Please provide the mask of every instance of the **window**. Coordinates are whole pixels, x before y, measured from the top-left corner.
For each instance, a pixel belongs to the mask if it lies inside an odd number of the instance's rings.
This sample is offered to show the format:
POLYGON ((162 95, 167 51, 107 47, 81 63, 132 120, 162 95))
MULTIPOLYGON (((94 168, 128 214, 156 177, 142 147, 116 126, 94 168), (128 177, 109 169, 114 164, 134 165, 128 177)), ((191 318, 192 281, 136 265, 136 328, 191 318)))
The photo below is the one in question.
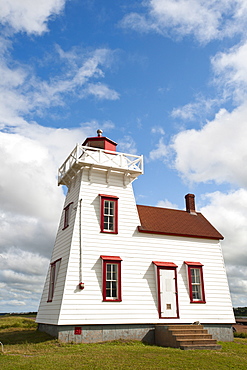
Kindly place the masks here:
POLYGON ((64 209, 64 223, 63 230, 69 226, 69 222, 71 210, 71 205, 74 203, 72 202, 68 204, 64 209))
POLYGON ((116 256, 100 256, 102 260, 102 287, 103 301, 121 301, 121 258, 116 256))
POLYGON ((61 261, 61 258, 50 264, 50 276, 49 287, 48 298, 47 302, 51 302, 53 298, 54 292, 55 287, 58 274, 61 261))
POLYGON ((101 195, 100 193, 101 199, 101 207, 100 224, 101 232, 108 233, 112 233, 117 234, 118 232, 118 197, 106 195, 101 195))
POLYGON ((205 299, 205 295, 203 277, 203 268, 202 270, 203 265, 199 262, 191 262, 185 261, 186 266, 187 264, 188 276, 189 289, 190 295, 190 299, 191 303, 206 303, 205 299))

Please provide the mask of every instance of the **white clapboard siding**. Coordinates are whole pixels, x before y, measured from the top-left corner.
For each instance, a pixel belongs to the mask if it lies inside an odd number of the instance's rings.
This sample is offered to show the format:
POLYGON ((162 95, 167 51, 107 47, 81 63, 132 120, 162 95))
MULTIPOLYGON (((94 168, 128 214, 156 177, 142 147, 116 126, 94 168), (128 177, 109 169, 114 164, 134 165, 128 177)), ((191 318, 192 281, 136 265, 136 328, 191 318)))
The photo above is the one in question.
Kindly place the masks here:
POLYGON ((124 185, 124 175, 120 173, 110 173, 107 184, 105 171, 93 169, 90 174, 88 169, 84 169, 75 176, 65 201, 65 206, 73 201, 70 218, 69 227, 63 230, 63 214, 60 222, 51 262, 59 258, 62 259, 52 302, 47 302, 49 283, 49 270, 46 281, 36 322, 59 325, 160 323, 169 321, 169 323, 190 323, 196 321, 203 323, 220 323, 224 324, 234 322, 232 307, 220 243, 213 240, 138 233, 137 228, 140 224, 131 182, 124 185), (152 261, 174 262, 178 266, 177 271, 179 310, 179 319, 160 319, 158 312, 158 302, 155 269, 152 261), (102 302, 102 263, 100 255, 117 256, 121 257, 122 297, 122 302, 102 302), (118 234, 100 233, 100 199, 99 194, 113 195, 118 197, 118 234), (203 269, 206 304, 190 303, 186 265, 183 261, 191 261, 203 263, 203 269), (80 275, 85 286, 84 290, 78 289, 80 275), (80 250, 80 199, 81 201, 81 253, 80 250), (80 252, 82 257, 80 270, 80 252))

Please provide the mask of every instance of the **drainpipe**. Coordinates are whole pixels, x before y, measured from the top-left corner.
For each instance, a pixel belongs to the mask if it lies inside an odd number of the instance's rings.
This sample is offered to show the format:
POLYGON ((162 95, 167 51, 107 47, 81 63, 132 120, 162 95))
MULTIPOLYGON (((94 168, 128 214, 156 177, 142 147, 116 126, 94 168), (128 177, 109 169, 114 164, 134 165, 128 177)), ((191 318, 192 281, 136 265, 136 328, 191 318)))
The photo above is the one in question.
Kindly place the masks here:
POLYGON ((79 204, 79 285, 78 285, 80 290, 83 290, 84 288, 84 284, 82 281, 82 257, 83 259, 82 250, 82 199, 80 199, 79 204))

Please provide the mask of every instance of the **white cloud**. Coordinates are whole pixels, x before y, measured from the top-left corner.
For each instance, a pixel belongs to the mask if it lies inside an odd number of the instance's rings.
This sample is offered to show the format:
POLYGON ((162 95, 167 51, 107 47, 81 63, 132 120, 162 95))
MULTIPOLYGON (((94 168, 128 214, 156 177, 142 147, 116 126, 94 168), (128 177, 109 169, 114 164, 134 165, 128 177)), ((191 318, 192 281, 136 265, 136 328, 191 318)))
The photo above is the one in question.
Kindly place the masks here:
POLYGON ((0 127, 6 125, 23 125, 25 122, 22 117, 24 114, 33 113, 43 114, 44 110, 54 106, 60 106, 64 105, 64 100, 70 93, 76 98, 85 98, 92 95, 99 99, 105 99, 114 100, 119 98, 119 94, 102 83, 90 83, 91 79, 104 79, 104 69, 109 68, 113 60, 113 54, 115 53, 108 49, 97 49, 89 53, 71 49, 68 53, 63 53, 61 49, 57 47, 58 52, 53 55, 53 64, 58 64, 62 73, 47 80, 42 80, 37 76, 32 68, 25 65, 14 63, 15 67, 12 67, 13 62, 10 57, 2 53, 2 57, 0 61, 0 73, 3 77, 0 82, 0 127), (60 67, 63 62, 63 68, 60 67))
POLYGON ((212 58, 212 65, 215 75, 215 81, 223 90, 226 98, 234 98, 238 103, 246 100, 247 96, 247 62, 246 64, 247 56, 247 42, 243 42, 240 44, 235 46, 226 52, 221 52, 217 53, 215 57, 212 58))
POLYGON ((164 140, 162 136, 159 140, 158 144, 156 145, 156 149, 152 150, 149 154, 149 158, 150 160, 154 160, 158 159, 165 160, 167 158, 168 152, 168 147, 164 144, 164 140))
POLYGON ((123 153, 135 154, 137 153, 136 144, 134 140, 131 136, 127 135, 125 135, 119 140, 118 141, 118 151, 125 152, 123 153))
POLYGON ((13 311, 17 310, 16 306, 25 306, 24 310, 33 311, 37 310, 37 304, 44 282, 44 272, 48 270, 49 259, 44 257, 36 252, 30 252, 22 250, 17 247, 13 247, 0 254, 0 279, 2 283, 0 287, 0 296, 5 298, 0 300, 1 312, 9 312, 9 306, 13 306, 13 311))
POLYGON ((233 306, 236 307, 242 306, 245 307, 247 306, 247 281, 246 277, 247 273, 247 268, 246 266, 230 265, 231 266, 227 266, 227 273, 229 277, 229 283, 233 304, 233 306))
POLYGON ((151 128, 151 132, 152 134, 156 134, 165 135, 165 132, 163 128, 159 126, 156 126, 151 128))
POLYGON ((88 84, 86 91, 87 94, 94 95, 96 98, 101 99, 115 100, 119 99, 119 94, 115 91, 109 88, 106 85, 99 83, 95 84, 88 84))
POLYGON ((212 99, 206 99, 203 97, 197 97, 195 102, 191 103, 189 103, 181 107, 175 108, 172 110, 171 115, 174 118, 179 118, 186 121, 193 121, 197 120, 202 121, 207 115, 209 113, 212 111, 213 106, 220 102, 218 101, 220 100, 212 99))
POLYGON ((149 0, 143 3, 143 8, 141 13, 131 13, 126 15, 120 23, 122 27, 129 28, 142 32, 156 32, 165 36, 172 35, 179 37, 191 35, 201 43, 206 43, 214 39, 220 39, 226 36, 231 37, 237 34, 244 34, 246 31, 247 8, 244 0, 210 0, 206 1, 202 0, 149 0))
POLYGON ((207 219, 222 233, 225 238, 222 243, 222 247, 227 270, 228 277, 233 301, 233 305, 247 305, 247 259, 246 254, 247 236, 246 232, 247 216, 247 189, 238 189, 238 190, 230 192, 226 194, 219 192, 219 191, 205 195, 206 206, 202 207, 200 210, 207 219))
POLYGON ((167 199, 163 200, 160 200, 157 204, 156 206, 159 207, 165 208, 178 209, 178 206, 175 204, 171 202, 167 199))
POLYGON ((206 206, 202 207, 200 211, 211 221, 216 228, 218 228, 225 238, 223 242, 224 256, 227 264, 232 265, 245 266, 247 269, 247 257, 242 257, 246 255, 247 235, 246 231, 247 213, 247 190, 242 188, 225 194, 218 191, 213 193, 205 194, 204 198, 207 204, 206 206))
POLYGON ((170 147, 175 151, 175 159, 174 163, 176 168, 186 180, 193 182, 201 182, 214 181, 218 183, 228 182, 238 186, 247 186, 247 147, 246 143, 247 127, 246 121, 247 113, 247 103, 229 113, 225 110, 220 110, 213 121, 209 122, 200 130, 186 130, 179 133, 173 138, 173 142, 170 147))
POLYGON ((57 15, 63 10, 66 0, 41 0, 37 1, 23 0, 0 0, 0 21, 2 24, 11 26, 15 32, 23 31, 29 34, 41 34, 47 30, 47 23, 51 18, 52 16, 57 15))
MULTIPOLYGON (((74 55, 74 62, 68 64, 68 69, 64 71, 62 75, 55 77, 49 81, 40 81, 38 80, 34 81, 35 93, 30 92, 29 97, 30 104, 32 108, 63 104, 65 95, 69 93, 72 93, 80 98, 84 98, 90 95, 94 95, 96 98, 103 99, 115 100, 119 98, 119 94, 105 85, 99 82, 97 83, 89 83, 90 79, 104 78, 104 73, 103 68, 107 68, 111 62, 113 53, 110 49, 97 49, 92 52, 83 54, 80 58, 78 55, 74 55), (76 59, 78 63, 74 63, 76 59)), ((73 52, 71 50, 70 59, 73 52)))
POLYGON ((11 306, 15 307, 18 306, 16 307, 21 306, 26 306, 26 302, 22 301, 15 300, 11 300, 5 301, 7 300, 1 300, 0 303, 1 306, 9 306, 7 307, 11 306))

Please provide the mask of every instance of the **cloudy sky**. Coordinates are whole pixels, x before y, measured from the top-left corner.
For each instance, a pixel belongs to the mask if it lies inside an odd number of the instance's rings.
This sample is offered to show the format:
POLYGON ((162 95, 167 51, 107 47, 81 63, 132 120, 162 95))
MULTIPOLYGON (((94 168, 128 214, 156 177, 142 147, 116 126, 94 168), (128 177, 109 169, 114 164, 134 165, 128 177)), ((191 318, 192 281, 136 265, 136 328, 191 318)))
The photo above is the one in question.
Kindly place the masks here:
POLYGON ((0 0, 0 263, 0 312, 20 312, 37 310, 64 200, 64 190, 57 186, 57 169, 77 143, 89 136, 95 136, 97 128, 103 129, 105 135, 117 142, 119 151, 145 155, 145 173, 134 184, 137 203, 184 209, 184 195, 192 191, 196 196, 197 210, 202 212, 226 238, 222 244, 234 307, 247 305, 247 66, 247 0, 145 0, 141 1, 69 0, 0 0))

